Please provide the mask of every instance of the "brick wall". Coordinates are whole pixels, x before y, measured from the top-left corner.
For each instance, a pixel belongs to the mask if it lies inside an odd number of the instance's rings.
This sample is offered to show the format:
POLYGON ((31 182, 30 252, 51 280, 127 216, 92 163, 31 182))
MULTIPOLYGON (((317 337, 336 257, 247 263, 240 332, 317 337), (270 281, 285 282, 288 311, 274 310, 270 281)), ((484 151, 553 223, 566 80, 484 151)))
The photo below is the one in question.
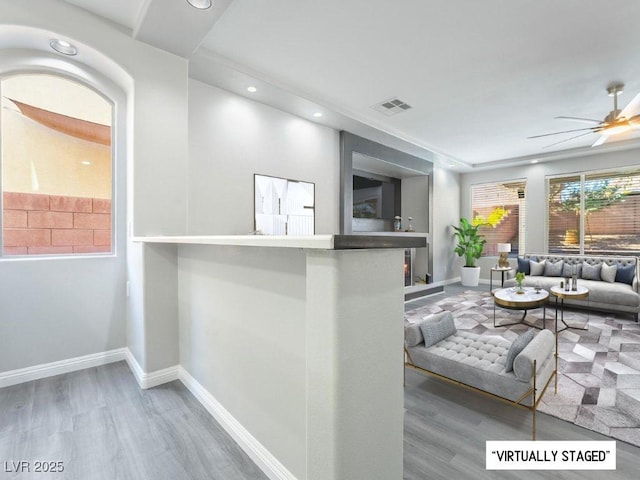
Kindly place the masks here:
MULTIPOLYGON (((500 222, 496 227, 488 226, 482 226, 478 231, 487 241, 483 251, 483 256, 489 256, 498 255, 497 248, 497 243, 511 243, 512 247, 512 252, 518 252, 519 220, 519 204, 509 205, 506 204, 502 206, 510 213, 503 217, 500 222)), ((478 215, 483 216, 486 220, 496 207, 482 207, 473 210, 473 218, 478 215)))
POLYGON ((111 252, 111 200, 92 198, 7 192, 3 192, 3 254, 8 255, 91 253, 111 252))

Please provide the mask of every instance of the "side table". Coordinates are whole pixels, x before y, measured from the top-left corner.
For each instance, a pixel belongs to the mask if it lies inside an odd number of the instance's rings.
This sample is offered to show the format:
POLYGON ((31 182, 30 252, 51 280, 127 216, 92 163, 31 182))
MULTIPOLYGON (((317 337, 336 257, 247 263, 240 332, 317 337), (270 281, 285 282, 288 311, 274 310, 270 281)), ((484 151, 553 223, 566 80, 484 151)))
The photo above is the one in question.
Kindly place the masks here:
POLYGON ((569 328, 580 330, 588 330, 588 328, 577 327, 568 325, 564 320, 564 299, 586 299, 589 295, 589 291, 586 287, 578 286, 576 290, 565 290, 559 286, 553 286, 550 290, 551 294, 556 297, 555 302, 556 306, 555 323, 556 334, 569 328), (566 327, 560 330, 557 329, 558 311, 558 298, 561 302, 561 316, 560 320, 564 325, 566 327))
POLYGON ((493 292, 493 286, 492 288, 493 280, 493 273, 496 272, 500 272, 501 274, 501 288, 504 288, 505 273, 511 271, 513 267, 492 267, 490 273, 490 292, 493 292))

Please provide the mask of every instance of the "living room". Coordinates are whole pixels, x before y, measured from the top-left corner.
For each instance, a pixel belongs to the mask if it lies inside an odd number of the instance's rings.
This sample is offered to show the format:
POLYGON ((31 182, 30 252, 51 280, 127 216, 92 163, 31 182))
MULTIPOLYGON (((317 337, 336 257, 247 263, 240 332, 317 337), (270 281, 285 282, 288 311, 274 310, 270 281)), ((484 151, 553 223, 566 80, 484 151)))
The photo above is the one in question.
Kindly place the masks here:
MULTIPOLYGON (((329 359, 342 369, 354 364, 347 338, 355 341, 363 330, 342 332, 346 342, 333 344, 327 326, 318 320, 314 336, 297 321, 311 316, 309 286, 317 280, 316 312, 337 317, 348 314, 342 293, 372 315, 398 315, 413 305, 386 294, 403 292, 402 284, 383 289, 376 265, 401 279, 399 249, 351 252, 332 259, 335 276, 325 277, 323 257, 301 244, 266 251, 256 233, 255 174, 315 184, 314 234, 332 238, 344 234, 341 132, 346 132, 423 161, 429 172, 426 212, 408 212, 429 244, 419 276, 447 292, 458 285, 460 260, 455 254, 452 227, 463 217, 473 217, 472 186, 518 181, 526 183, 526 222, 521 253, 547 253, 547 182, 559 176, 635 170, 639 148, 634 131, 592 148, 615 97, 623 110, 640 91, 637 53, 631 48, 638 5, 630 0, 604 12, 598 2, 539 2, 505 6, 500 2, 408 2, 392 8, 385 2, 262 2, 218 0, 209 8, 194 8, 185 1, 142 0, 101 3, 89 0, 1 0, 0 5, 0 70, 3 82, 21 73, 36 71, 75 80, 108 100, 112 110, 112 206, 71 214, 112 215, 112 234, 108 245, 82 245, 112 250, 85 256, 4 254, 0 262, 0 400, 3 409, 0 460, 19 479, 18 462, 62 461, 70 478, 359 478, 401 478, 420 478, 450 475, 493 476, 484 468, 484 439, 528 440, 530 418, 518 410, 502 415, 503 405, 414 375, 409 380, 419 388, 408 398, 403 457, 402 423, 378 430, 364 449, 362 430, 403 416, 400 363, 360 373, 359 382, 388 374, 394 384, 377 390, 374 401, 364 401, 364 392, 335 380, 339 395, 318 385, 308 390, 309 345, 314 346, 319 370, 330 377, 329 359), (174 236, 236 236, 254 245, 161 245, 148 239, 174 236), (593 134, 544 148, 570 136, 527 137, 582 127, 556 116, 595 118, 593 134), (473 425, 495 428, 466 444, 464 429, 473 425), (374 109, 392 99, 407 102, 392 115, 374 109), (54 37, 75 47, 75 56, 51 50, 54 37), (436 420, 436 425, 411 424, 415 408, 436 420), (443 450, 433 440, 461 418, 443 450), (381 410, 356 427, 353 411, 381 410), (609 98, 606 89, 613 82, 624 83, 624 94, 609 98), (422 387, 435 391, 441 403, 424 402, 422 387), (357 267, 356 255, 372 255, 357 267), (448 415, 435 415, 438 404, 448 415), (217 455, 228 448, 232 458, 217 455)), ((599 439, 554 417, 539 415, 538 438, 560 440, 599 439)), ((363 359, 378 349, 401 361, 401 345, 384 343, 382 324, 368 335, 376 349, 357 348, 363 359)), ((637 447, 619 440, 617 479, 637 468, 637 447)), ((28 187, 44 195, 43 176, 35 161, 26 165, 28 187)), ((484 290, 496 255, 479 258, 484 290)), ((31 118, 3 97, 3 113, 31 118)), ((389 326, 393 338, 401 343, 400 321, 389 326)), ((90 228, 95 239, 108 228, 90 228)))

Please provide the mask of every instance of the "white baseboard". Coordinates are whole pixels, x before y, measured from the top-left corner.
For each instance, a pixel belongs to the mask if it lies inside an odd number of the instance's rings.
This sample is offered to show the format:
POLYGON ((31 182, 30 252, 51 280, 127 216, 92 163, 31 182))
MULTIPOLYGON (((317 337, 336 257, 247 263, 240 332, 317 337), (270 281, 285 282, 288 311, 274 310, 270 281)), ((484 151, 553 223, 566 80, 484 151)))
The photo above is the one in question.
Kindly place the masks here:
POLYGON ((125 360, 127 348, 121 348, 104 352, 77 357, 15 370, 0 373, 0 388, 53 376, 125 360))
POLYGON ((178 366, 179 378, 186 387, 205 408, 221 425, 262 471, 272 480, 297 480, 295 476, 289 471, 248 431, 195 379, 182 367, 182 366, 178 366))
POLYGON ((179 379, 179 366, 174 366, 148 373, 145 373, 130 350, 125 348, 126 354, 125 359, 141 389, 147 389, 179 379))
POLYGON ((144 372, 132 353, 127 347, 113 350, 5 372, 0 372, 0 388, 48 377, 125 360, 141 388, 145 389, 179 379, 186 387, 205 408, 222 426, 264 473, 272 480, 298 480, 295 476, 283 465, 212 396, 201 384, 179 365, 148 373, 144 372))
POLYGON ((453 284, 458 283, 461 281, 461 277, 458 276, 453 278, 441 281, 431 283, 430 286, 444 286, 453 284))

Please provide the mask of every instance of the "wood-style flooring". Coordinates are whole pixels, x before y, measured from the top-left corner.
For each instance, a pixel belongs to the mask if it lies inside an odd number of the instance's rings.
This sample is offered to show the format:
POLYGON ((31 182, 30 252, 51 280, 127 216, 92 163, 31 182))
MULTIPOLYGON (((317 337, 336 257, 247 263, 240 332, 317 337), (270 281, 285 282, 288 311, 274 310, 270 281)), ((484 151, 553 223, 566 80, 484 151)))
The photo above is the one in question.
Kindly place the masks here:
MULTIPOLYGON (((124 361, 112 364, 0 389, 0 479, 79 479, 189 480, 193 479, 262 480, 267 478, 179 381, 141 391, 124 361), (63 461, 65 470, 62 474, 46 473, 10 473, 12 462, 28 461, 33 469, 34 461, 63 461)), ((485 440, 529 440, 531 416, 529 412, 424 375, 407 370, 405 394, 404 480, 525 479, 596 479, 629 480, 637 478, 640 470, 640 449, 617 441, 617 470, 604 472, 556 471, 519 471, 505 472, 485 470, 485 440)), ((601 440, 609 438, 543 414, 538 414, 538 439, 543 440, 601 440)))
POLYGON ((268 479, 180 382, 176 381, 146 390, 139 388, 126 363, 119 362, 108 365, 26 383, 0 389, 0 479, 12 479, 143 480, 215 479, 223 480, 268 479), (63 461, 64 473, 34 473, 35 461, 63 461), (30 462, 31 473, 7 473, 20 461, 30 462))
MULTIPOLYGON (((532 416, 529 411, 420 373, 407 368, 405 394, 404 446, 404 480, 460 480, 464 479, 477 480, 511 479, 524 480, 550 479, 557 480, 634 480, 640 477, 640 448, 617 440, 617 470, 610 471, 485 471, 485 442, 489 440, 530 441, 532 416)), ((545 414, 537 413, 537 440, 576 441, 612 440, 613 439, 545 414)))
MULTIPOLYGON (((528 411, 414 371, 406 369, 404 440, 404 480, 459 479, 500 479, 535 480, 539 479, 570 480, 604 479, 609 480, 630 480, 640 478, 640 448, 617 440, 617 471, 485 471, 485 441, 490 440, 530 440, 532 415, 528 411)), ((593 441, 613 439, 545 414, 537 412, 537 439, 561 441, 593 441)), ((489 291, 488 284, 472 288, 454 284, 446 286, 444 293, 422 298, 406 303, 405 308, 411 309, 437 302, 446 296, 456 295, 468 290, 489 291)))

